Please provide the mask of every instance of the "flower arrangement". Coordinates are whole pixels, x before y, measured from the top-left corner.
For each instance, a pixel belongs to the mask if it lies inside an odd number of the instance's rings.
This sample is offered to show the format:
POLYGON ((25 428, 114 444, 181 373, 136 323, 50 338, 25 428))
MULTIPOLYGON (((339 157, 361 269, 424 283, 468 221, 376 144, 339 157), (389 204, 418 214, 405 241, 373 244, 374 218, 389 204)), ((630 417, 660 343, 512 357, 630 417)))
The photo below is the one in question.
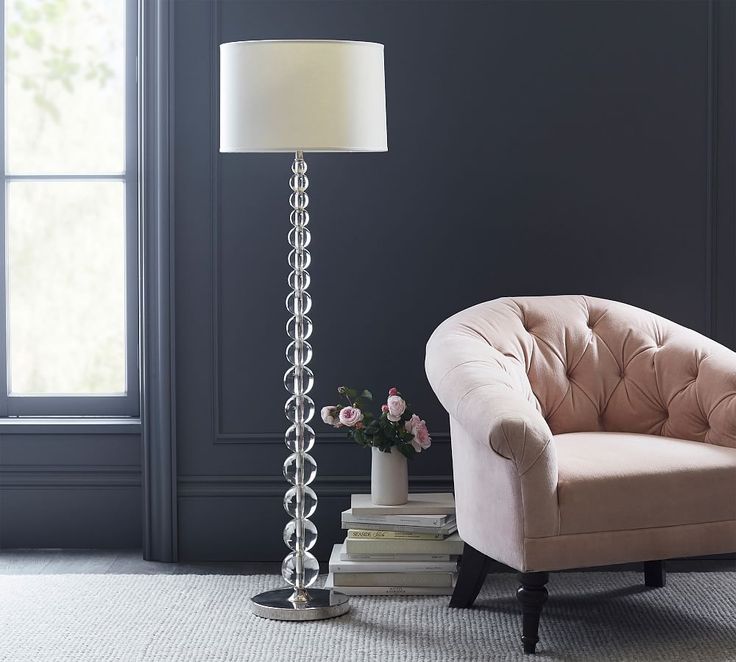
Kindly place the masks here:
POLYGON ((388 453, 393 447, 408 458, 430 447, 431 441, 425 421, 413 413, 397 388, 391 388, 378 416, 374 415, 366 409, 373 400, 371 391, 363 390, 359 396, 357 390, 342 386, 337 389, 339 394, 344 397, 348 404, 322 407, 321 412, 322 420, 327 424, 340 429, 345 428, 348 436, 362 446, 375 448, 388 453))

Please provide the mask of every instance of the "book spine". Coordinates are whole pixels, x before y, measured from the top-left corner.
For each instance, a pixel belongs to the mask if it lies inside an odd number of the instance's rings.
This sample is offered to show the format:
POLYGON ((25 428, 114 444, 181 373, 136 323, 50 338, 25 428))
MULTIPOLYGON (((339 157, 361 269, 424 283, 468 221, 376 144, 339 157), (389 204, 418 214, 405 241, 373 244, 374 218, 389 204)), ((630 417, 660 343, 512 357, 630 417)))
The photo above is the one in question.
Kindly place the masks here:
POLYGON ((351 514, 356 515, 380 516, 449 515, 455 513, 455 500, 452 493, 424 493, 422 494, 410 494, 408 500, 403 504, 389 506, 374 504, 369 494, 351 494, 351 514))
POLYGON ((349 530, 359 528, 363 530, 377 530, 403 532, 424 533, 435 533, 440 534, 443 538, 454 533, 457 529, 455 523, 441 527, 428 527, 385 524, 380 524, 347 522, 343 519, 341 528, 349 530))
POLYGON ((388 524, 410 526, 438 527, 447 524, 451 516, 447 515, 443 515, 435 517, 419 516, 414 517, 410 515, 403 516, 397 515, 385 516, 373 515, 358 515, 354 513, 348 516, 343 516, 343 522, 355 524, 365 523, 380 524, 388 524))
POLYGON ((330 561, 329 568, 329 572, 334 573, 361 573, 384 572, 392 573, 427 572, 447 572, 451 573, 456 571, 458 564, 454 561, 445 561, 433 562, 419 561, 415 562, 378 560, 378 561, 330 561))
POLYGON ((448 554, 457 555, 462 553, 463 542, 459 540, 439 540, 371 540, 346 538, 344 551, 352 555, 357 554, 448 554))
POLYGON ((429 588, 425 587, 337 587, 335 590, 346 595, 361 596, 380 596, 403 595, 413 596, 426 595, 451 595, 453 591, 453 587, 433 587, 429 588))
POLYGON ((444 507, 435 504, 425 507, 415 507, 411 509, 401 510, 401 507, 383 507, 381 506, 373 507, 351 506, 351 514, 355 517, 398 517, 427 516, 447 517, 452 515, 456 512, 454 505, 444 507), (388 508, 392 509, 387 512, 388 508))
POLYGON ((420 540, 443 540, 446 536, 440 533, 429 533, 407 532, 380 530, 354 529, 348 529, 347 538, 362 539, 397 539, 420 540))
POLYGON ((418 554, 414 555, 410 554, 350 554, 346 552, 341 552, 339 556, 341 561, 359 561, 363 562, 367 561, 384 562, 407 562, 418 563, 441 562, 448 562, 452 559, 450 555, 434 554, 418 554))
POLYGON ((332 576, 336 588, 342 586, 370 586, 387 587, 391 586, 404 587, 451 587, 455 576, 450 573, 337 573, 332 576))

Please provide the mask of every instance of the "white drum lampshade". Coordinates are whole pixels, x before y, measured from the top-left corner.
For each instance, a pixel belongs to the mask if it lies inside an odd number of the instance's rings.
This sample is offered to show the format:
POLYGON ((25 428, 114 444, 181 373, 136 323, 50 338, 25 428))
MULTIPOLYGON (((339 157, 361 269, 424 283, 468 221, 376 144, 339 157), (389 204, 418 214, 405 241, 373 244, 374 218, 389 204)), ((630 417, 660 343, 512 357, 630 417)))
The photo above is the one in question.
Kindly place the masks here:
POLYGON ((378 152, 387 151, 383 45, 370 42, 324 40, 274 40, 270 41, 244 41, 221 44, 220 73, 220 152, 328 152, 337 151, 378 152))

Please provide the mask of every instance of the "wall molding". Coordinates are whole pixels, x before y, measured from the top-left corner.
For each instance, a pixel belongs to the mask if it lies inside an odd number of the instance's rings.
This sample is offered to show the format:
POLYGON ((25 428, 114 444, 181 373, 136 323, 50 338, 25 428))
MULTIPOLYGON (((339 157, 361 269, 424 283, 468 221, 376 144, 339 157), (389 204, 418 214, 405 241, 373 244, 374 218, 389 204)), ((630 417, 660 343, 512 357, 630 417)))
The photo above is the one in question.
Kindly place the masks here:
POLYGON ((718 6, 716 0, 707 0, 706 67, 707 74, 706 83, 706 134, 706 208, 705 212, 706 232, 705 260, 706 271, 705 326, 707 336, 712 337, 716 336, 718 309, 718 259, 717 244, 719 235, 717 222, 718 206, 718 83, 719 79, 718 20, 718 6))
MULTIPOLYGON (((229 439, 226 443, 245 442, 252 436, 247 434, 223 433, 220 428, 220 399, 221 385, 219 365, 221 356, 220 337, 220 316, 221 312, 220 291, 221 274, 220 261, 221 180, 220 173, 219 136, 219 116, 217 105, 219 98, 219 67, 218 56, 221 37, 221 11, 219 2, 212 2, 210 8, 210 79, 211 83, 210 102, 210 205, 212 210, 211 233, 211 323, 212 341, 211 345, 212 355, 212 397, 213 429, 212 442, 217 443, 222 439, 229 439)), ((271 435, 255 434, 254 439, 263 441, 271 435)))
POLYGON ((720 252, 716 270, 717 340, 736 350, 736 38, 736 4, 718 0, 714 9, 718 40, 717 118, 718 124, 718 145, 717 176, 718 186, 716 204, 718 236, 714 238, 714 248, 720 252))
POLYGON ((81 435, 127 435, 139 437, 141 432, 141 419, 129 418, 27 418, 10 418, 0 420, 0 438, 15 435, 52 435, 56 437, 77 437, 81 435))
MULTIPOLYGON (((284 441, 285 430, 278 432, 250 433, 221 433, 215 436, 213 443, 218 444, 283 445, 284 441)), ((335 432, 328 432, 324 433, 317 433, 317 440, 316 444, 326 443, 332 445, 341 445, 354 446, 355 442, 346 437, 345 433, 335 432)), ((431 433, 432 443, 436 445, 450 444, 450 436, 449 432, 436 433, 431 433)))
POLYGON ((32 465, 3 465, 0 469, 0 490, 37 489, 59 488, 64 489, 89 488, 139 488, 141 484, 141 467, 136 465, 64 465, 60 464, 32 465))
POLYGON ((706 156, 706 333, 715 340, 736 349, 736 120, 736 55, 733 36, 736 26, 736 8, 733 3, 720 0, 709 0, 706 6, 707 14, 706 90, 707 96, 706 129, 707 133, 706 156))
MULTIPOLYGON (((218 47, 221 40, 221 7, 219 2, 212 2, 210 8, 210 78, 211 82, 210 97, 210 184, 209 189, 212 220, 211 227, 211 278, 212 364, 212 402, 213 422, 212 443, 216 445, 223 444, 265 445, 283 445, 287 422, 285 421, 283 430, 276 432, 226 432, 221 429, 221 400, 220 396, 222 388, 219 369, 221 361, 220 332, 221 301, 220 290, 221 274, 220 255, 221 187, 219 145, 219 115, 218 111, 219 89, 219 74, 218 47)), ((318 433, 318 442, 341 445, 351 445, 355 443, 345 437, 345 433, 318 433)), ((449 432, 432 433, 432 442, 441 445, 449 443, 449 432)))
MULTIPOLYGON (((268 497, 283 496, 288 485, 281 475, 181 475, 179 479, 179 494, 180 498, 195 497, 268 497)), ((334 496, 349 496, 357 490, 366 491, 370 490, 370 477, 334 475, 335 476, 318 476, 312 485, 319 497, 334 496)), ((452 488, 452 475, 427 475, 410 477, 410 486, 413 491, 423 492, 452 488)))
POLYGON ((174 280, 173 148, 173 91, 174 0, 151 0, 140 4, 141 39, 139 49, 141 178, 140 182, 141 246, 141 297, 142 381, 144 548, 144 559, 171 562, 177 560, 175 381, 174 280))

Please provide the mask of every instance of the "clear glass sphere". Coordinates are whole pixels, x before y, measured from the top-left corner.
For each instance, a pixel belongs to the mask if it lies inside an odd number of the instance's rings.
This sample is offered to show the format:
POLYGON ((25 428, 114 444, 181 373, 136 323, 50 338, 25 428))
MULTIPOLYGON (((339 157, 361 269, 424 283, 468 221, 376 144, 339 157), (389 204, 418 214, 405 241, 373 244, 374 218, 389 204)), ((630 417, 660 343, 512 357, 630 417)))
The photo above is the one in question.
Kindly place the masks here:
POLYGON ((283 532, 283 539, 285 544, 290 550, 295 551, 297 545, 296 534, 298 522, 303 522, 302 547, 304 551, 310 550, 314 545, 317 539, 317 529, 311 520, 306 519, 302 520, 291 519, 286 525, 283 532))
MULTIPOLYGON (((319 565, 315 557, 309 551, 301 553, 303 573, 303 587, 306 588, 312 585, 319 575, 319 565)), ((289 586, 295 586, 297 581, 297 552, 291 552, 284 560, 282 564, 282 576, 289 586)))
POLYGON ((288 234, 288 241, 289 245, 296 249, 303 249, 309 246, 311 239, 311 233, 307 228, 295 227, 290 230, 288 234))
POLYGON ((314 383, 314 374, 308 367, 304 366, 300 368, 297 366, 293 366, 284 373, 284 386, 287 391, 293 395, 306 394, 311 391, 314 383))
POLYGON ((309 198, 307 192, 298 192, 298 191, 291 194, 289 200, 290 204, 293 209, 303 209, 307 207, 309 203, 309 198))
POLYGON ((311 256, 308 250, 304 250, 300 252, 294 250, 290 251, 288 255, 288 263, 291 268, 295 270, 304 270, 308 269, 311 263, 311 256))
POLYGON ((311 295, 307 291, 301 292, 299 297, 293 292, 289 293, 286 300, 287 311, 293 315, 307 315, 311 309, 312 305, 311 295))
POLYGON ((314 375, 310 368, 303 366, 295 366, 289 368, 284 375, 284 386, 287 391, 293 395, 305 395, 312 391, 314 381, 314 375))
POLYGON ((290 179, 290 186, 293 191, 303 192, 307 189, 309 184, 308 179, 305 174, 294 174, 290 179))
POLYGON ((306 290, 309 286, 311 282, 310 272, 302 270, 303 271, 291 271, 288 277, 288 283, 291 288, 295 290, 306 290))
POLYGON ((289 515, 293 518, 309 518, 315 512, 317 505, 317 496, 313 490, 307 486, 293 486, 286 491, 283 500, 284 508, 289 515), (299 494, 303 495, 300 502, 298 498, 299 494))
POLYGON ((296 159, 292 164, 292 172, 295 174, 306 174, 307 170, 307 164, 305 160, 301 159, 296 159))
POLYGON ((309 212, 305 210, 301 209, 293 210, 290 214, 290 221, 293 226, 300 226, 305 227, 308 225, 310 218, 309 212))
POLYGON ((310 318, 306 316, 302 316, 300 325, 297 324, 297 320, 294 316, 288 319, 286 327, 287 333, 290 338, 295 341, 308 339, 312 334, 313 328, 313 324, 310 318))
POLYGON ((315 460, 307 453, 302 454, 303 460, 301 470, 298 466, 300 453, 293 453, 285 459, 283 466, 283 474, 285 478, 290 484, 295 485, 299 484, 308 485, 313 482, 317 474, 317 465, 315 460))
POLYGON ((286 357, 290 364, 295 365, 299 363, 306 365, 312 360, 313 352, 311 344, 305 341, 293 341, 287 346, 286 353, 286 357))
POLYGON ((316 439, 316 435, 313 429, 308 425, 300 426, 292 425, 287 430, 285 434, 285 444, 291 452, 308 452, 313 448, 316 439))
POLYGON ((313 418, 315 411, 315 405, 312 399, 306 395, 292 395, 287 401, 285 405, 285 414, 288 420, 295 424, 308 423, 313 418))

